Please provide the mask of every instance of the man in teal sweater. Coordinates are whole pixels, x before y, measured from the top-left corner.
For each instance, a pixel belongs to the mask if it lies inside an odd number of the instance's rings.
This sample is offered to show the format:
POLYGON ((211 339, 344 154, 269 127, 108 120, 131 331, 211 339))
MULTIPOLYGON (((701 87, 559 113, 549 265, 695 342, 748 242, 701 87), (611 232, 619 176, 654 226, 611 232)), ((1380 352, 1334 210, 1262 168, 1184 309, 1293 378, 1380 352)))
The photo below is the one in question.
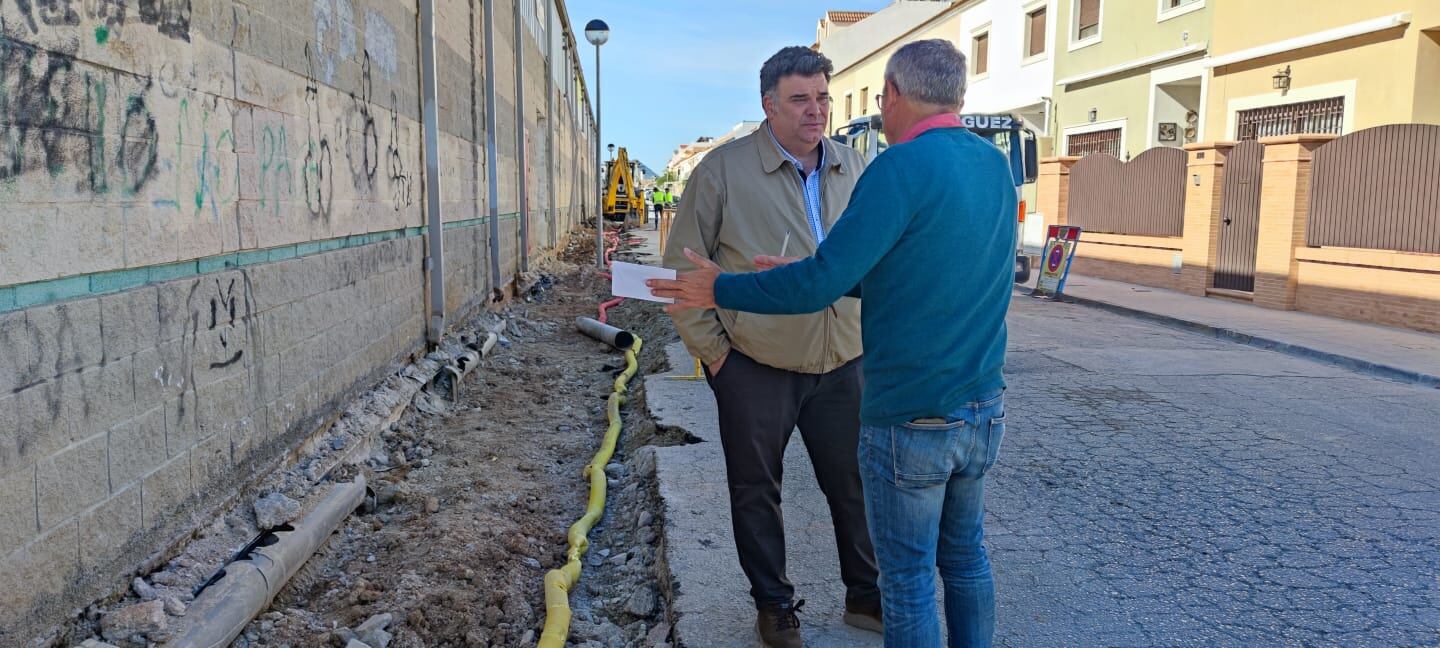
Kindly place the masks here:
POLYGON ((945 610, 951 646, 990 646, 994 623, 994 585, 983 541, 983 478, 996 459, 1005 429, 1003 368, 1006 342, 1005 318, 1012 289, 1017 203, 1008 163, 998 149, 961 127, 957 114, 963 101, 965 58, 949 41, 928 39, 903 46, 887 63, 881 107, 889 148, 870 164, 857 184, 845 212, 813 256, 805 259, 756 258, 760 273, 722 274, 718 266, 687 250, 687 255, 700 269, 671 281, 651 280, 652 294, 677 300, 666 310, 721 307, 767 315, 821 311, 846 294, 863 297, 864 388, 859 456, 868 520, 880 568, 886 647, 938 646, 941 642, 933 584, 937 566, 945 586, 945 610))

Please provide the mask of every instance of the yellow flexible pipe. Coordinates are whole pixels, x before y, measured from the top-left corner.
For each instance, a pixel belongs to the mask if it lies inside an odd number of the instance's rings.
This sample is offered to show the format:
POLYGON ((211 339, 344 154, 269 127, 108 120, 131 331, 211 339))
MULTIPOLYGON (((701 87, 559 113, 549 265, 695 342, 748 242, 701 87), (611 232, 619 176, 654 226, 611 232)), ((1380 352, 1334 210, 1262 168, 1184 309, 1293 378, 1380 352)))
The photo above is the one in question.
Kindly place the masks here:
POLYGON ((580 579, 582 568, 581 558, 589 549, 588 533, 603 515, 606 498, 607 478, 604 469, 614 452, 622 426, 620 408, 625 402, 628 382, 638 371, 637 355, 642 347, 642 340, 636 335, 634 343, 625 354, 627 367, 614 381, 613 390, 608 399, 607 414, 609 425, 600 447, 583 472, 591 484, 586 513, 570 527, 568 533, 568 561, 563 567, 549 571, 544 579, 546 618, 537 648, 564 648, 568 635, 572 615, 568 600, 569 591, 580 579))

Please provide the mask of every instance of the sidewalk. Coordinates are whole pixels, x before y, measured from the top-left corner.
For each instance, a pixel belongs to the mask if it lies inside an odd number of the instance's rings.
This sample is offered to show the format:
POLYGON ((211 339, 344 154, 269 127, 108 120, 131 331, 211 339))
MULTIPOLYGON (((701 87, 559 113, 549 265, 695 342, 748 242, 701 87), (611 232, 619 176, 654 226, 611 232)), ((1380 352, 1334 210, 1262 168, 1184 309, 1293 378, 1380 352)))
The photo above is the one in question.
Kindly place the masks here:
MULTIPOLYGON (((664 506, 665 559, 677 584, 671 605, 676 617, 675 635, 678 645, 711 648, 750 648, 759 644, 753 625, 756 616, 746 580, 740 568, 733 539, 724 462, 713 395, 704 381, 676 380, 661 376, 644 376, 646 400, 657 425, 683 428, 700 441, 689 445, 656 448, 658 486, 664 506)), ((799 597, 807 600, 801 613, 803 637, 810 646, 880 647, 882 636, 854 629, 842 623, 844 587, 840 580, 833 525, 800 435, 793 435, 785 456, 783 490, 788 573, 799 597)), ((658 232, 636 228, 629 231, 646 242, 632 249, 639 263, 659 265, 658 232)), ((665 349, 673 375, 689 374, 695 362, 681 343, 674 343, 665 349)))
MULTIPOLYGON (((647 404, 658 425, 679 427, 701 440, 689 445, 656 448, 658 485, 664 505, 665 558, 677 585, 672 603, 676 618, 675 635, 678 645, 709 648, 750 648, 759 644, 754 627, 755 614, 745 577, 739 566, 733 538, 724 463, 713 396, 705 382, 675 380, 660 376, 645 376, 647 404)), ((784 459, 783 499, 788 574, 799 598, 807 600, 801 613, 802 633, 808 646, 878 647, 883 643, 880 635, 855 629, 841 623, 844 593, 829 510, 820 491, 800 434, 793 434, 784 459)), ((693 359, 679 342, 666 348, 672 369, 693 367, 693 359)))
POLYGON ((1162 289, 1072 274, 1065 285, 1064 297, 1070 301, 1258 347, 1316 360, 1390 379, 1440 387, 1440 336, 1294 311, 1278 311, 1218 299, 1198 297, 1162 289))

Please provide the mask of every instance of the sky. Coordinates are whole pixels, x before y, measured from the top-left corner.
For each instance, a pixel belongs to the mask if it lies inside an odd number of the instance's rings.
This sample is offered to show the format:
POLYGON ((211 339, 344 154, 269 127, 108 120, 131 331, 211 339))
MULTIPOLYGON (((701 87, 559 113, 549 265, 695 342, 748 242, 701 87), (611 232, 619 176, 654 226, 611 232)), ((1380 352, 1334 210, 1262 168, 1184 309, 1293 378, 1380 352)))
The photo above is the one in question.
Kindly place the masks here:
POLYGON ((675 148, 700 136, 721 136, 740 120, 762 120, 758 76, 761 63, 783 46, 813 44, 817 22, 827 9, 879 11, 891 0, 567 0, 566 5, 579 45, 588 87, 594 92, 594 47, 584 40, 583 29, 588 20, 599 17, 611 27, 610 39, 601 49, 602 143, 626 147, 629 154, 660 174, 675 148))

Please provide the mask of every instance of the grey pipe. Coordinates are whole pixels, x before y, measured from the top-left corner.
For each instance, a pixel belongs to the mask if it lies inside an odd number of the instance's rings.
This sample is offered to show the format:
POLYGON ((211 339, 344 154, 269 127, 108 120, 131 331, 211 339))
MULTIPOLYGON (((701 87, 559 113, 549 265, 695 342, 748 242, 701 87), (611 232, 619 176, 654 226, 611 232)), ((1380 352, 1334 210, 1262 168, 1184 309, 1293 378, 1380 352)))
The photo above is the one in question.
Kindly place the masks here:
POLYGON ((521 1, 515 0, 513 4, 515 73, 516 145, 519 227, 519 273, 528 272, 528 259, 530 232, 530 222, 527 166, 525 97, 523 27, 521 1))
POLYGON ((595 214, 597 267, 605 268, 604 213, 604 197, 607 188, 605 182, 601 152, 602 127, 601 118, 601 74, 600 45, 595 45, 595 78, 596 82, 595 93, 595 175, 597 200, 595 214))
POLYGON ((424 153, 426 172, 427 249, 426 266, 430 288, 430 321, 427 330, 427 340, 433 346, 439 343, 445 329, 445 301, 443 245, 443 220, 440 202, 440 182, 438 166, 438 101, 436 81, 434 14, 434 0, 420 0, 419 5, 421 21, 419 39, 421 46, 421 71, 423 107, 424 153))
POLYGON ((576 321, 577 328, 583 333, 595 339, 606 343, 622 351, 627 351, 633 346, 635 338, 633 334, 591 318, 579 317, 576 321))
POLYGON ((557 246, 556 217, 555 203, 556 193, 554 185, 555 177, 554 145, 556 122, 554 111, 554 97, 556 93, 554 74, 554 64, 556 35, 553 33, 555 8, 551 2, 546 2, 546 28, 545 85, 546 90, 545 112, 547 123, 546 143, 547 209, 548 247, 553 249, 557 246))
POLYGON ((268 607, 287 582, 353 511, 361 505, 366 492, 366 483, 363 474, 350 483, 336 485, 320 504, 290 531, 274 531, 269 544, 255 548, 249 556, 226 565, 220 579, 202 591, 190 607, 181 630, 164 645, 180 647, 218 648, 229 645, 255 616, 268 607))
POLYGON ((493 299, 497 302, 502 295, 499 260, 499 205, 498 182, 498 158, 496 134, 497 127, 494 52, 494 23, 493 0, 484 0, 485 34, 484 33, 486 94, 486 156, 489 211, 489 235, 490 281, 493 299))

